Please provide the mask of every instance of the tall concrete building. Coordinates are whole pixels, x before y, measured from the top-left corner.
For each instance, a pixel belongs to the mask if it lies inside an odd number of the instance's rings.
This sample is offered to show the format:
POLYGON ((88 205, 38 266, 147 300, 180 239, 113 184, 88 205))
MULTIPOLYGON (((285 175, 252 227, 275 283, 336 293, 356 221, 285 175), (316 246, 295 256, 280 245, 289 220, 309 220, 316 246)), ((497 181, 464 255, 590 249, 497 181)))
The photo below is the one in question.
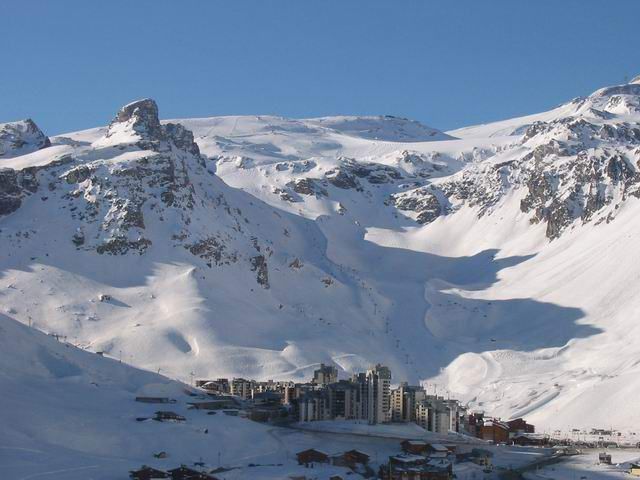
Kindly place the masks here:
POLYGON ((313 383, 318 384, 316 385, 325 386, 337 382, 337 368, 329 365, 321 364, 319 369, 315 369, 314 374, 313 383))
POLYGON ((426 398, 426 393, 421 386, 410 386, 406 382, 402 382, 397 389, 391 390, 391 420, 394 422, 414 422, 416 419, 416 404, 426 398))
POLYGON ((391 372, 389 368, 378 364, 375 367, 367 371, 366 375, 367 391, 367 418, 370 424, 391 422, 391 394, 390 390, 391 384, 391 372))

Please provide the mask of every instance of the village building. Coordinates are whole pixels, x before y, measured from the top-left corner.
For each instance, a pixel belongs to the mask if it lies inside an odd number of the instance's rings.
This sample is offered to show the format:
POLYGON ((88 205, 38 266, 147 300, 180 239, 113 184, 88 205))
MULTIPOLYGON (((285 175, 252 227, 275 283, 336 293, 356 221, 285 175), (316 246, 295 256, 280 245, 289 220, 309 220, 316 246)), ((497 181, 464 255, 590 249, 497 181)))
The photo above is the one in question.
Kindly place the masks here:
POLYGON ((143 465, 140 469, 131 471, 129 476, 133 480, 154 480, 165 479, 170 478, 170 474, 161 470, 156 469, 145 465, 143 465))
POLYGON ((247 399, 251 397, 252 388, 254 382, 240 378, 234 378, 231 383, 230 388, 230 394, 236 396, 242 399, 247 399))
POLYGON ((498 420, 494 419, 492 420, 485 420, 480 430, 480 438, 491 441, 495 443, 505 443, 509 441, 509 427, 504 423, 498 420))
POLYGON ((251 404, 257 406, 271 406, 282 405, 283 401, 283 394, 276 391, 268 390, 258 392, 253 392, 251 400, 251 404))
POLYGON ((331 420, 329 400, 327 393, 323 391, 312 391, 308 392, 298 399, 298 405, 297 405, 299 421, 302 422, 308 422, 326 420, 331 420))
POLYGON ((423 440, 402 440, 401 445, 402 451, 408 454, 417 455, 426 455, 428 450, 428 443, 423 440))
POLYGON ((505 422, 509 428, 509 432, 513 434, 520 433, 524 433, 531 434, 535 433, 535 426, 528 423, 522 418, 518 418, 505 422))
POLYGON ((518 433, 510 437, 511 444, 522 446, 545 446, 549 444, 549 438, 545 435, 530 433, 518 433))
POLYGON ((314 371, 313 382, 318 385, 325 386, 337 382, 337 374, 338 376, 337 368, 329 365, 321 364, 319 368, 314 371))
POLYGON ((217 477, 211 475, 188 467, 182 464, 180 467, 167 471, 171 476, 170 478, 173 480, 218 480, 217 477))
POLYGON ((215 380, 196 380, 196 387, 218 394, 231 394, 231 385, 228 379, 224 378, 219 378, 215 380))
POLYGON ((353 449, 339 454, 335 454, 331 456, 331 463, 336 466, 349 467, 347 468, 355 469, 359 465, 366 465, 369 463, 370 457, 369 455, 365 453, 358 450, 353 449))
POLYGON ((458 408, 452 409, 453 402, 445 401, 443 397, 432 395, 426 395, 423 399, 418 402, 415 409, 415 422, 425 430, 437 433, 447 433, 454 428, 459 428, 459 423, 457 417, 458 408))
POLYGON ((366 375, 367 385, 367 418, 370 424, 385 423, 391 421, 391 397, 390 393, 391 379, 391 372, 389 368, 378 364, 375 367, 367 371, 366 375))
POLYGON ((481 433, 482 427, 484 423, 484 413, 480 412, 472 412, 464 417, 463 422, 463 429, 472 435, 479 438, 481 437, 481 433))
POLYGON ((309 466, 314 463, 329 463, 329 455, 319 450, 311 448, 300 452, 296 453, 297 460, 299 465, 309 466))
POLYGON ((391 391, 391 420, 398 423, 403 422, 415 422, 416 418, 416 404, 426 397, 426 393, 421 386, 411 386, 406 383, 401 383, 399 387, 391 391))
POLYGON ((427 455, 431 458, 447 458, 450 453, 451 453, 450 448, 442 444, 427 444, 427 455))
POLYGON ((379 472, 379 478, 385 480, 448 480, 452 478, 452 465, 449 461, 432 460, 420 455, 403 454, 390 457, 387 465, 381 465, 379 472))
POLYGON ((330 415, 335 419, 357 419, 362 418, 362 401, 361 392, 357 385, 345 380, 342 380, 327 386, 330 415))

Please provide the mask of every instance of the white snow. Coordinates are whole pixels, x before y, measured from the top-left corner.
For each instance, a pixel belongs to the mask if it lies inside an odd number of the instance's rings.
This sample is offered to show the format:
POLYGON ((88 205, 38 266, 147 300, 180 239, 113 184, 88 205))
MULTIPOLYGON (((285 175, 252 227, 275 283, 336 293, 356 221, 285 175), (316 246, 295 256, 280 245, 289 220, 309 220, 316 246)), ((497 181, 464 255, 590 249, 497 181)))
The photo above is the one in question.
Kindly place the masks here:
MULTIPOLYGON (((419 172, 424 185, 438 184, 509 161, 535 145, 517 145, 527 125, 569 116, 594 115, 588 108, 609 106, 602 90, 585 103, 580 99, 542 114, 444 133, 410 121, 384 117, 345 117, 294 120, 268 116, 242 116, 176 120, 192 131, 207 160, 206 167, 188 166, 199 203, 189 215, 189 232, 197 238, 220 234, 229 250, 241 252, 242 260, 211 267, 174 241, 184 225, 177 210, 161 221, 146 203, 144 233, 154 244, 142 255, 110 256, 75 248, 70 238, 84 223, 70 213, 78 186, 61 182, 57 189, 25 197, 19 210, 0 219, 0 312, 42 330, 66 336, 69 341, 173 378, 236 376, 265 379, 306 379, 319 362, 337 364, 341 377, 379 362, 390 365, 395 381, 423 382, 469 402, 474 407, 505 418, 524 415, 541 429, 602 426, 634 429, 640 426, 635 400, 640 392, 640 328, 637 321, 640 254, 636 244, 640 218, 638 199, 629 197, 617 211, 615 221, 578 225, 550 243, 541 224, 533 225, 520 208, 522 188, 510 190, 479 218, 479 205, 462 204, 425 227, 387 203, 390 194, 411 190, 419 172), (338 188, 325 180, 326 173, 343 165, 347 157, 376 168, 393 167, 404 176, 402 181, 373 183, 360 179, 362 190, 338 188), (245 257, 253 256, 252 238, 268 249, 269 289, 261 288, 245 257), (285 200, 277 191, 302 178, 316 179, 328 196, 298 194, 294 201, 285 200), (215 201, 222 194, 233 216, 215 201), (113 301, 97 301, 101 294, 111 294, 113 301)), ((72 167, 91 164, 106 178, 150 154, 131 145, 138 138, 126 129, 107 138, 105 127, 52 137, 52 147, 0 162, 9 168, 42 167, 64 154, 72 155, 72 167)), ((637 124, 633 95, 622 94, 626 100, 610 106, 609 115, 637 124)), ((107 229, 94 231, 95 237, 114 233, 107 229)), ((96 451, 87 449, 88 465, 96 451)), ((87 197, 107 194, 95 189, 87 197)))

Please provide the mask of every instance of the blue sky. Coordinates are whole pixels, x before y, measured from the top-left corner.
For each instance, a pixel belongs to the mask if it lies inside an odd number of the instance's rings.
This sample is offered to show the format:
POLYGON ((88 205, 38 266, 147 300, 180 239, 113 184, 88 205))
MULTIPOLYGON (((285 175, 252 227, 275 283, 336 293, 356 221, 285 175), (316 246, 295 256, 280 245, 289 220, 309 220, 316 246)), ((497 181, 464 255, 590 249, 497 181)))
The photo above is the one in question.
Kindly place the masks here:
POLYGON ((143 96, 157 99, 162 118, 247 114, 274 114, 297 117, 343 114, 391 114, 413 118, 437 128, 447 129, 542 111, 574 97, 640 74, 638 28, 640 1, 550 0, 469 1, 339 0, 173 1, 155 0, 103 1, 0 0, 0 39, 3 53, 0 65, 0 122, 32 117, 49 135, 106 124, 121 105, 143 96))

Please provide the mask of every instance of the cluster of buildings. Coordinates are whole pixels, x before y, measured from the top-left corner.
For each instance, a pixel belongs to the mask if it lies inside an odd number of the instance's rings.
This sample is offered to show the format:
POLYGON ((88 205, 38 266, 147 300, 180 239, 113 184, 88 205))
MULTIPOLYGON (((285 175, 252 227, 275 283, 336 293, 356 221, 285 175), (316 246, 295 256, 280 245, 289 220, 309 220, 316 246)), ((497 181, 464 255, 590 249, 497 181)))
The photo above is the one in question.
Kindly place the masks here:
MULTIPOLYGON (((453 464, 456 449, 455 445, 448 446, 430 443, 420 440, 403 440, 400 445, 403 452, 389 457, 387 461, 379 465, 377 478, 385 480, 450 480, 453 476, 453 464)), ((367 478, 375 476, 375 472, 369 465, 370 456, 362 451, 354 450, 331 455, 313 448, 298 452, 296 456, 299 464, 310 468, 315 464, 331 464, 349 468, 354 472, 362 474, 367 478)))
POLYGON ((288 421, 307 422, 330 420, 357 420, 371 424, 386 423, 415 423, 428 431, 437 433, 464 432, 494 443, 514 443, 524 445, 544 445, 549 439, 535 434, 534 426, 521 419, 504 422, 498 419, 485 417, 483 413, 468 413, 466 408, 458 400, 428 393, 423 387, 402 383, 392 389, 392 375, 389 368, 379 364, 364 372, 356 373, 348 379, 338 379, 337 367, 321 364, 313 373, 313 377, 309 382, 299 383, 288 381, 258 381, 239 378, 210 380, 198 380, 195 385, 205 390, 211 395, 218 396, 220 401, 229 395, 242 400, 250 418, 263 421, 281 419, 288 421))
POLYGON ((468 415, 465 419, 465 426, 464 430, 468 433, 484 440, 487 440, 497 444, 501 443, 525 446, 544 446, 549 444, 549 437, 546 435, 536 434, 534 425, 527 423, 524 419, 519 418, 508 421, 503 421, 499 419, 485 417, 483 413, 474 412, 468 415))
POLYGON ((371 424, 395 422, 414 422, 429 431, 444 433, 451 431, 460 431, 466 411, 457 400, 447 399, 441 396, 427 394, 423 387, 403 384, 396 388, 391 387, 392 374, 389 368, 379 364, 365 372, 356 373, 349 379, 338 380, 338 373, 335 367, 322 364, 314 372, 312 381, 304 383, 247 380, 242 378, 209 380, 198 380, 195 385, 215 394, 236 396, 246 401, 258 410, 270 406, 283 405, 288 409, 288 417, 300 422, 308 422, 326 420, 361 420, 371 424))

